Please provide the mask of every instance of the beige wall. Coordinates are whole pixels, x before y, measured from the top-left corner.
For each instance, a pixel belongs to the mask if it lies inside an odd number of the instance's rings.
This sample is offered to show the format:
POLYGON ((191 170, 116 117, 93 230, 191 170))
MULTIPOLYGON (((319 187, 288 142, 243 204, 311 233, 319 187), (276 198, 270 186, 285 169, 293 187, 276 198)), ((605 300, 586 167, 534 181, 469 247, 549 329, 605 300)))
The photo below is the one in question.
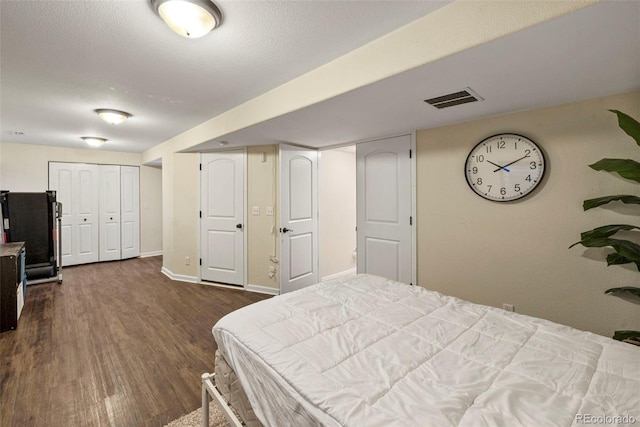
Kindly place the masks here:
POLYGON ((199 170, 200 156, 196 153, 174 153, 173 161, 173 244, 170 250, 172 266, 171 270, 174 274, 195 277, 199 277, 199 212, 200 208, 199 183, 199 170), (189 257, 189 266, 185 262, 185 257, 189 257))
POLYGON ((249 285, 255 285, 279 289, 279 264, 272 261, 271 256, 279 258, 279 246, 277 198, 278 192, 278 148, 275 144, 265 146, 247 147, 247 219, 248 263, 247 281, 249 285), (273 207, 274 216, 265 215, 267 206, 273 207), (269 267, 274 267, 277 271, 273 278, 269 277, 269 267), (251 209, 255 206, 259 207, 260 215, 253 215, 251 209), (262 159, 262 153, 264 153, 264 163, 262 159))
POLYGON ((604 157, 638 158, 639 150, 632 139, 618 129, 616 117, 606 109, 619 109, 635 117, 640 117, 640 92, 636 92, 532 111, 518 113, 417 132, 417 184, 418 282, 421 286, 475 302, 495 306, 514 303, 516 311, 609 336, 617 329, 636 328, 640 325, 640 309, 638 305, 602 293, 608 288, 637 283, 639 273, 630 267, 606 266, 603 249, 568 248, 585 231, 604 224, 638 223, 639 208, 614 205, 583 212, 583 199, 613 194, 637 194, 639 186, 609 174, 592 170, 586 166, 604 157), (466 157, 475 144, 486 137, 503 132, 519 133, 529 137, 541 145, 546 154, 548 167, 544 181, 536 192, 521 201, 501 204, 487 201, 477 196, 468 187, 462 170, 466 157))
MULTIPOLYGON (((0 189, 18 192, 40 192, 48 189, 48 162, 73 162, 141 166, 141 154, 88 149, 65 148, 26 144, 0 143, 0 189)), ((140 181, 141 203, 140 208, 141 234, 140 239, 141 253, 156 253, 162 251, 162 238, 160 226, 162 219, 162 212, 161 171, 155 168, 140 166, 140 181)))
POLYGON ((321 156, 319 177, 320 181, 319 190, 319 211, 320 278, 329 276, 347 271, 356 267, 356 260, 352 255, 357 245, 356 232, 356 157, 355 150, 347 151, 343 149, 321 151, 321 156))

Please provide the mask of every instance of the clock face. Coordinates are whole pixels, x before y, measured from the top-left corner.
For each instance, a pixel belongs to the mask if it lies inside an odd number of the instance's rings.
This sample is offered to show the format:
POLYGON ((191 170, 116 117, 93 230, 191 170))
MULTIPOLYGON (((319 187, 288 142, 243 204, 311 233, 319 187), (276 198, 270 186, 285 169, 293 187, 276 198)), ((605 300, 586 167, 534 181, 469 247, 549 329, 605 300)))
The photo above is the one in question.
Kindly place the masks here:
POLYGON ((515 134, 499 134, 488 138, 477 144, 468 155, 465 166, 466 179, 471 189, 480 196, 491 201, 504 202, 517 200, 532 192, 542 180, 545 168, 545 159, 542 150, 531 140, 523 136, 515 134))

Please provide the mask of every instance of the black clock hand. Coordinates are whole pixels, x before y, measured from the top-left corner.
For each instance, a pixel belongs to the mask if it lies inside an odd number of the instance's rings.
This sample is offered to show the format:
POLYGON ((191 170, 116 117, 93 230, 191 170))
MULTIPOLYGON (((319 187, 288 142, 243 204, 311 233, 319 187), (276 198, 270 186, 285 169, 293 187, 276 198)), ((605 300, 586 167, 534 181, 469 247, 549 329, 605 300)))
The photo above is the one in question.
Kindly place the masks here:
POLYGON ((506 166, 501 166, 493 162, 487 160, 487 162, 493 165, 498 167, 499 168, 493 171, 496 172, 500 170, 501 169, 505 170, 506 172, 510 172, 509 169, 506 168, 506 166))
MULTIPOLYGON (((526 155, 522 157, 503 166, 500 168, 504 168, 513 164, 525 158, 529 157, 529 155, 526 155)), ((499 168, 495 170, 493 171, 495 172, 501 169, 499 168)))

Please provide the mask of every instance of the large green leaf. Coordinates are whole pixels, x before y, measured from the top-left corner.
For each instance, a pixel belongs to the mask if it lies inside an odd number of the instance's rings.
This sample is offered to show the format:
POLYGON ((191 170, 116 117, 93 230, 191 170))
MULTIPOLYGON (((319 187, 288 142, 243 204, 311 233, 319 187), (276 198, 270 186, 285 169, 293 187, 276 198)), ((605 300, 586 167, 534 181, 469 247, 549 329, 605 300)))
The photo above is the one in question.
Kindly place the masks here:
POLYGON ((640 123, 636 120, 628 115, 617 110, 609 110, 617 115, 618 119, 618 123, 619 127, 636 141, 636 142, 640 147, 640 123))
POLYGON ((605 291, 605 294, 613 293, 624 292, 630 293, 636 296, 640 297, 640 289, 639 287, 629 286, 624 286, 626 287, 622 287, 612 288, 605 291))
POLYGON ((598 227, 592 230, 581 233, 581 241, 591 240, 610 237, 620 231, 640 230, 640 227, 632 225, 622 224, 616 225, 609 225, 598 227))
POLYGON ((620 341, 631 338, 634 338, 639 339, 640 337, 640 331, 626 330, 621 330, 619 331, 615 331, 613 338, 614 339, 620 341))
POLYGON ((620 201, 626 204, 640 204, 640 197, 635 196, 631 195, 614 195, 612 196, 608 196, 585 200, 583 203, 583 207, 584 211, 615 201, 620 201))
POLYGON ((612 253, 608 255, 607 256, 607 266, 616 265, 620 265, 632 263, 632 261, 624 257, 617 253, 612 253))
POLYGON ((603 237, 597 237, 591 238, 584 239, 571 245, 570 248, 578 244, 580 244, 586 247, 611 247, 622 257, 635 264, 639 272, 640 270, 640 245, 626 240, 603 237))
POLYGON ((640 183, 640 163, 630 159, 612 159, 606 158, 588 166, 597 171, 605 171, 619 174, 621 177, 635 181, 640 183))

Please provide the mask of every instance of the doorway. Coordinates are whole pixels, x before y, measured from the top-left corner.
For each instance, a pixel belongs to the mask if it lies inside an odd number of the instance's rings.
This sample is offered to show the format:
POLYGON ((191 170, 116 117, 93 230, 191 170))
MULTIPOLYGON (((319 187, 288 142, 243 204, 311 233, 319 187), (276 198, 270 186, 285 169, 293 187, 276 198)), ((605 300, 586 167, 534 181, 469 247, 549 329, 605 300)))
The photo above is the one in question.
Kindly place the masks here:
POLYGON ((245 237, 244 233, 245 223, 245 189, 244 185, 245 173, 245 154, 244 150, 231 151, 202 154, 201 161, 201 274, 202 280, 225 284, 244 286, 245 270, 245 237))

